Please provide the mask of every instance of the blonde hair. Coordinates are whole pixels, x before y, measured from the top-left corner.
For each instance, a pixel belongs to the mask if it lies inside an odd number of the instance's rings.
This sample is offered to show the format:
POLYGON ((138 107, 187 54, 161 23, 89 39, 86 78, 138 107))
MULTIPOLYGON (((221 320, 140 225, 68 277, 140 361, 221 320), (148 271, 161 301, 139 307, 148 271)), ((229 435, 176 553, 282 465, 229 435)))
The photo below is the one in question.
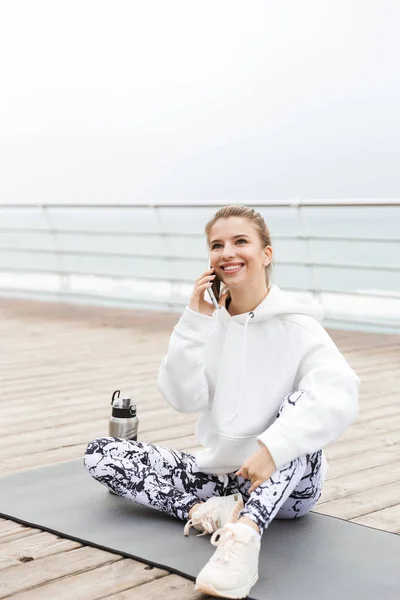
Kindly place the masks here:
MULTIPOLYGON (((259 237, 262 246, 264 249, 267 245, 272 246, 271 237, 269 230, 261 214, 254 209, 244 205, 227 205, 218 210, 209 222, 206 224, 204 232, 207 238, 208 247, 210 248, 210 238, 211 230, 216 221, 223 218, 235 217, 239 217, 247 219, 254 225, 259 237)), ((270 277, 272 270, 272 260, 265 268, 265 272, 267 287, 269 288, 270 277)))

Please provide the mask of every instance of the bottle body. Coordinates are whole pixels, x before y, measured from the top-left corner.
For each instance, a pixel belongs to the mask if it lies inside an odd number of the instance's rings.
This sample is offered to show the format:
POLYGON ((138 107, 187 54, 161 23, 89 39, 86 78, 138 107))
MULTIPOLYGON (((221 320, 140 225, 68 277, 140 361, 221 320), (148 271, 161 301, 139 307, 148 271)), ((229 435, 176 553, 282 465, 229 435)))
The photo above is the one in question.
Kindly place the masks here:
POLYGON ((138 433, 138 420, 137 416, 133 416, 128 418, 114 417, 116 416, 111 415, 109 422, 109 436, 112 437, 127 439, 137 441, 138 433))

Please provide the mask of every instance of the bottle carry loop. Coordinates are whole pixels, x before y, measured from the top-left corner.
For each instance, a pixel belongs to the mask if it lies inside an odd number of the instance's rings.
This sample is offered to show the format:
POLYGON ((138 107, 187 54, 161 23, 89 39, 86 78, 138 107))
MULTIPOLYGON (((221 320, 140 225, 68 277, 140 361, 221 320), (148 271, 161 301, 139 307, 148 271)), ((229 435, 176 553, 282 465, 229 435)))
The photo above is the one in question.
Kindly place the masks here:
POLYGON ((118 399, 120 396, 120 390, 115 390, 112 395, 111 404, 112 406, 115 399, 115 395, 118 394, 118 399))

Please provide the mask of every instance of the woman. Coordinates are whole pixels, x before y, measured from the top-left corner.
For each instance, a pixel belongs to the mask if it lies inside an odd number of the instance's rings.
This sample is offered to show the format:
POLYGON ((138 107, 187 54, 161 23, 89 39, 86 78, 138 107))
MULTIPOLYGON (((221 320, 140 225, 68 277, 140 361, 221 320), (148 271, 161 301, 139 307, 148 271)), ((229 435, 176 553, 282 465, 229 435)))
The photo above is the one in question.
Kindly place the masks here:
POLYGON ((212 268, 197 279, 190 301, 171 335, 167 354, 159 367, 158 390, 177 411, 200 414, 195 433, 203 448, 194 455, 153 445, 112 438, 100 438, 89 444, 84 458, 85 464, 92 476, 120 495, 187 521, 184 532, 187 536, 192 526, 203 533, 212 533, 211 541, 218 549, 196 578, 196 589, 210 595, 238 598, 247 596, 258 577, 258 562, 261 536, 274 518, 298 518, 308 513, 320 497, 327 466, 322 448, 336 439, 357 417, 360 381, 319 322, 322 318, 322 306, 302 304, 270 282, 272 247, 268 229, 261 215, 249 207, 232 205, 220 209, 205 227, 212 268), (216 274, 227 287, 219 299, 218 310, 204 297, 216 274))

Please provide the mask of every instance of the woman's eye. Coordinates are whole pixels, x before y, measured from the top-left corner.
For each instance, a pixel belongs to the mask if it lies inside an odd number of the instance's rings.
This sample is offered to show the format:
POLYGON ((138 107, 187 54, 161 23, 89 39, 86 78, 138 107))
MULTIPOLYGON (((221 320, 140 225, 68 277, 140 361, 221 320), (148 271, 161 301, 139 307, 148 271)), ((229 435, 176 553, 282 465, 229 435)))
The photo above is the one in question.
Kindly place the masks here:
MULTIPOLYGON (((236 243, 240 242, 241 241, 245 242, 246 244, 247 242, 248 241, 243 238, 239 238, 241 239, 238 239, 236 243)), ((217 243, 213 245, 211 249, 213 250, 214 249, 218 246, 222 245, 221 244, 217 243)))

